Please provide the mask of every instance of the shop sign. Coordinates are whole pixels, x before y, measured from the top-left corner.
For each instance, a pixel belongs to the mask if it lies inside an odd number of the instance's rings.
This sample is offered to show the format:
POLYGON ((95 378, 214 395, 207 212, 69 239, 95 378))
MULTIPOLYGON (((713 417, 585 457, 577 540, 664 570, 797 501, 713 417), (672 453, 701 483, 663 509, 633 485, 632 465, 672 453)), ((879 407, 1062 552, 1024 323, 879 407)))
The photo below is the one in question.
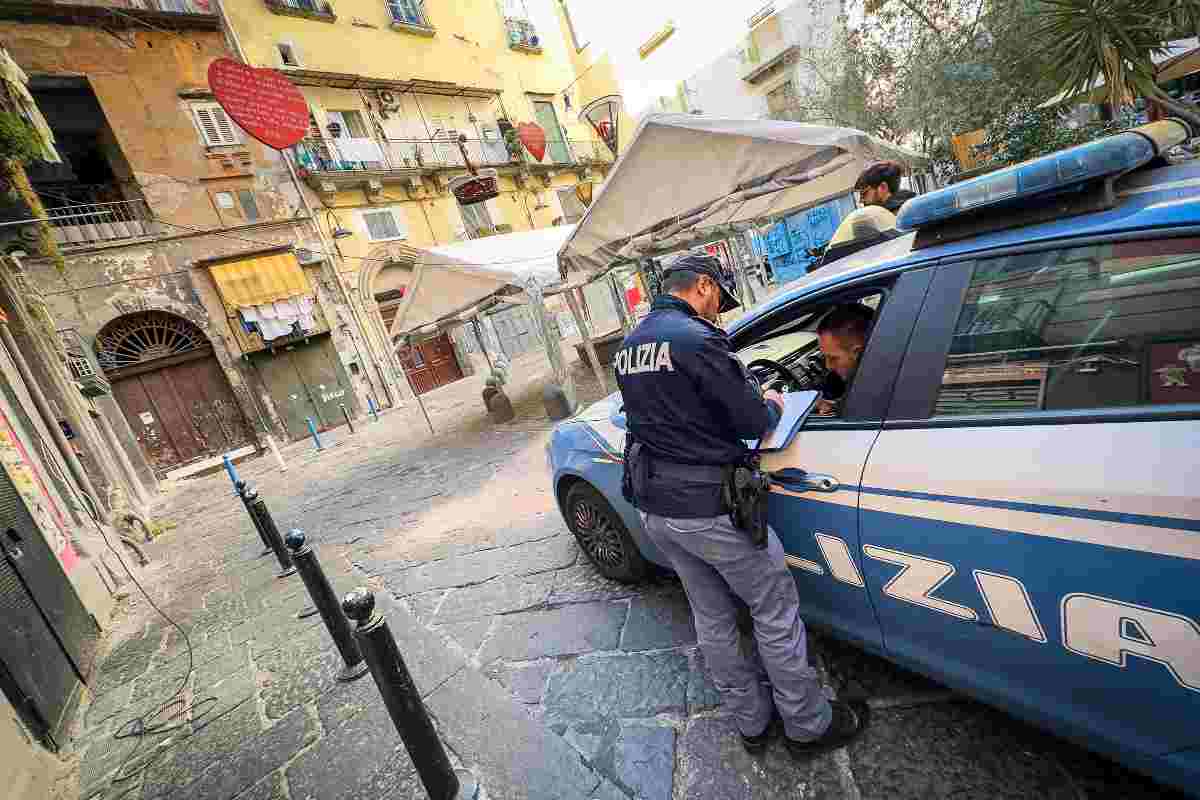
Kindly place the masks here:
POLYGON ((276 70, 255 68, 227 58, 219 58, 211 64, 208 71, 209 84, 217 101, 227 114, 251 136, 271 148, 281 150, 296 144, 306 136, 309 125, 309 110, 303 95, 283 74, 276 70))

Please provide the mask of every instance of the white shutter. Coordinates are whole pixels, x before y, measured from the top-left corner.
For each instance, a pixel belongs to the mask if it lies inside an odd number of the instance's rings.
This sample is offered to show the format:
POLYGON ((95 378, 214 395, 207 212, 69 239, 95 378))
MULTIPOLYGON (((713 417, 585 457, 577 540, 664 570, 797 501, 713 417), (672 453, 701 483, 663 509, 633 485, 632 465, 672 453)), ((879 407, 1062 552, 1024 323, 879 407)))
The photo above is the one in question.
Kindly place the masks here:
POLYGON ((373 241, 407 238, 407 232, 397 215, 397 209, 389 209, 363 213, 362 218, 367 228, 369 238, 373 241))
POLYGON ((239 130, 219 104, 213 103, 193 105, 193 111, 205 146, 235 145, 241 143, 241 138, 239 130))

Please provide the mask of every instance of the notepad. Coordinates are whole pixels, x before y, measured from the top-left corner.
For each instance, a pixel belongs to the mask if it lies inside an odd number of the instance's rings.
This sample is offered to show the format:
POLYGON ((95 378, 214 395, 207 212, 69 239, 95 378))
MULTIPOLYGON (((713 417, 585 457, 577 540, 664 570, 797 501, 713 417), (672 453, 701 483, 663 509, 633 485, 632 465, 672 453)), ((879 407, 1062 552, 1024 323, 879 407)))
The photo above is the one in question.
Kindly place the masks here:
POLYGON ((784 410, 779 422, 762 441, 756 440, 744 440, 748 448, 760 452, 770 452, 785 449, 800 430, 819 397, 817 390, 784 393, 784 410))

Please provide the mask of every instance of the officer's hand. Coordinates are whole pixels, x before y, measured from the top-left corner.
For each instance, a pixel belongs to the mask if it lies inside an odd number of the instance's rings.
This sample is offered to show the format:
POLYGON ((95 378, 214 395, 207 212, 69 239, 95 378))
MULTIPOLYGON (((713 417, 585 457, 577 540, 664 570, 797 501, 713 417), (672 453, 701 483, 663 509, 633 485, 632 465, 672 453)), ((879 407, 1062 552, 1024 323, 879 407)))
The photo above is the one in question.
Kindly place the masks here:
POLYGON ((764 400, 775 403, 781 412, 785 406, 784 396, 779 391, 771 389, 764 391, 763 396, 764 400))
POLYGON ((831 416, 835 414, 837 410, 837 406, 835 402, 824 399, 818 399, 814 408, 814 413, 819 416, 831 416))

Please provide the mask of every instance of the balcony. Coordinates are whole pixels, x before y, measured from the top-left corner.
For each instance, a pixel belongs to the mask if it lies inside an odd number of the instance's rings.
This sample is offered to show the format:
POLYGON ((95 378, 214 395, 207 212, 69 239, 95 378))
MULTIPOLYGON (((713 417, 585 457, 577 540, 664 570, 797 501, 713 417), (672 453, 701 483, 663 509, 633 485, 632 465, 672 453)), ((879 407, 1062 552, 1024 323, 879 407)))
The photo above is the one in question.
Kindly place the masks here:
POLYGON ((220 30, 220 23, 216 11, 215 0, 54 0, 34 4, 0 3, 0 19, 29 22, 31 13, 38 22, 97 27, 116 30, 143 29, 149 26, 165 27, 171 30, 220 30))
POLYGON ((524 18, 505 18, 506 31, 510 48, 519 51, 533 53, 542 53, 540 39, 533 24, 524 18))
POLYGON ((781 43, 760 54, 742 66, 741 79, 751 84, 757 84, 769 77, 779 68, 791 62, 800 50, 800 46, 796 44, 787 44, 781 43))
POLYGON ((83 247, 122 242, 156 236, 160 233, 159 223, 155 220, 144 200, 62 205, 46 209, 52 231, 58 245, 63 248, 83 247))
POLYGON ((400 30, 419 35, 431 37, 435 35, 435 30, 429 23, 425 15, 423 0, 386 0, 392 20, 391 27, 396 30, 400 30))
POLYGON ((284 16, 293 16, 331 23, 336 22, 337 18, 330 3, 325 0, 264 0, 266 6, 272 13, 284 16))
POLYGON ((343 186, 359 184, 368 178, 388 182, 402 182, 414 176, 432 175, 442 171, 461 172, 467 168, 464 153, 472 166, 497 168, 503 175, 522 171, 546 171, 556 168, 579 168, 610 164, 615 160, 605 144, 597 139, 560 140, 549 143, 543 162, 533 162, 523 150, 515 157, 510 153, 502 137, 456 139, 449 135, 430 138, 403 138, 378 141, 365 139, 343 140, 304 140, 294 148, 296 159, 311 186, 326 181, 343 186))

